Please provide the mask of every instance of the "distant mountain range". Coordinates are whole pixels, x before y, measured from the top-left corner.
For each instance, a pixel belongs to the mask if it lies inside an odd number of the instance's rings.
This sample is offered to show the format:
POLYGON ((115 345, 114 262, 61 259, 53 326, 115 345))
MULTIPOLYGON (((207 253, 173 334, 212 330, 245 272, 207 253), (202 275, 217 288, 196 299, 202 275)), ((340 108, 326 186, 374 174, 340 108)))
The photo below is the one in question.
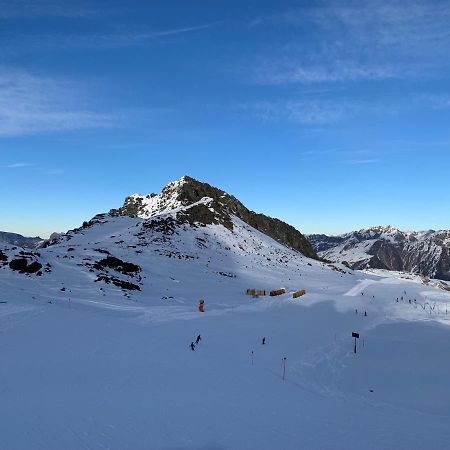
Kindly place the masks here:
POLYGON ((391 226, 384 227, 378 226, 366 229, 359 230, 336 236, 330 236, 322 234, 314 234, 306 236, 320 257, 330 261, 342 263, 353 269, 360 269, 373 268, 407 272, 421 275, 430 278, 435 278, 445 280, 450 280, 450 230, 437 231, 431 230, 419 232, 405 232, 391 226))
POLYGON ((14 245, 26 248, 36 248, 44 240, 39 237, 25 237, 19 234, 7 232, 0 231, 0 244, 14 245))

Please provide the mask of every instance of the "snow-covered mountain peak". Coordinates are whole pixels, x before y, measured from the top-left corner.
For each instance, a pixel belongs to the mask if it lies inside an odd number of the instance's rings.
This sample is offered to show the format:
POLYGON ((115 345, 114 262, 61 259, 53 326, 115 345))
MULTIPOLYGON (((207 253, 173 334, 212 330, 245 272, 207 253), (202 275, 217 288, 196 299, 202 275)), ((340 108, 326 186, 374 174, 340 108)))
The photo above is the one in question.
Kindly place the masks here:
POLYGON ((167 213, 171 211, 176 210, 183 206, 187 206, 189 203, 182 200, 183 187, 191 181, 197 181, 187 176, 184 176, 179 179, 171 182, 165 186, 160 194, 151 193, 146 195, 134 194, 126 198, 123 207, 118 210, 119 215, 128 215, 143 218, 149 218, 161 214, 167 213))
POLYGON ((378 234, 392 234, 403 233, 398 229, 390 225, 385 226, 379 225, 377 226, 373 226, 366 230, 363 229, 359 231, 362 232, 370 232, 378 234))
POLYGON ((233 229, 233 218, 237 217, 257 230, 271 237, 282 244, 313 258, 318 257, 304 236, 293 227, 277 219, 253 212, 247 208, 235 197, 222 190, 188 176, 184 176, 177 180, 172 182, 163 188, 160 194, 151 194, 143 196, 135 194, 126 198, 123 207, 109 211, 111 216, 126 216, 147 219, 162 215, 172 214, 173 218, 182 222, 201 225, 220 224, 231 230, 233 229))

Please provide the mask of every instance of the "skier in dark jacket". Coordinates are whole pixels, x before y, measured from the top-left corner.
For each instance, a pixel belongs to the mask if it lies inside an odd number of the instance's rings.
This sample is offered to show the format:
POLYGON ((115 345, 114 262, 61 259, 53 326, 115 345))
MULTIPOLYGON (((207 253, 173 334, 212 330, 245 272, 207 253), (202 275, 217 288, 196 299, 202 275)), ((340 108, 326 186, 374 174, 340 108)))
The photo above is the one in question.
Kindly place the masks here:
POLYGON ((190 347, 192 351, 195 351, 195 346, 194 342, 191 342, 190 347))
POLYGON ((199 334, 196 339, 195 344, 198 345, 201 340, 201 335, 199 334))
POLYGON ((266 339, 264 336, 262 339, 262 345, 265 345, 266 339))

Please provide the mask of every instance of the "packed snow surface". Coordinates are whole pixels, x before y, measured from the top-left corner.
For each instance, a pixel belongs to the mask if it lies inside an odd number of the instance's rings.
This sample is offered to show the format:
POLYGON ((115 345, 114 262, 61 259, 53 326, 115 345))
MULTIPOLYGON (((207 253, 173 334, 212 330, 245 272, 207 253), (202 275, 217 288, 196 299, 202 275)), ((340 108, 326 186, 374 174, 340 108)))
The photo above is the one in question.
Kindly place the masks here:
MULTIPOLYGON (((172 230, 145 227, 145 219, 107 216, 99 223, 78 231, 39 252, 39 262, 51 265, 51 272, 38 276, 12 272, 6 264, 0 270, 0 449, 186 449, 206 450, 245 449, 444 449, 450 446, 450 315, 450 293, 422 283, 420 277, 381 271, 357 272, 311 260, 283 246, 235 218, 233 232, 220 225, 198 226, 181 225, 172 230), (134 276, 93 267, 108 254, 142 268, 134 276), (97 279, 101 273, 134 283, 142 290, 126 291, 97 279), (245 294, 248 288, 271 290, 285 287, 286 295, 254 298, 245 294), (194 352, 189 346, 199 333, 202 339, 194 352), (293 300, 292 292, 305 288, 306 295, 293 300), (360 332, 355 355, 351 333, 360 332), (205 299, 206 312, 196 311, 200 298, 205 299)), ((3 248, 3 253, 12 258, 21 249, 3 248)))

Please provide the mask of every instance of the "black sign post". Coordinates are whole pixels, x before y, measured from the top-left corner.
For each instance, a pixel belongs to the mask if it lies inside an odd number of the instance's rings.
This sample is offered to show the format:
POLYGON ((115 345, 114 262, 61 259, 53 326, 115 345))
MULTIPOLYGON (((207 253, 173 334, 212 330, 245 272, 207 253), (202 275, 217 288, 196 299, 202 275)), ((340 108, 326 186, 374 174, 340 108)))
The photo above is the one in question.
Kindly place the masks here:
POLYGON ((358 353, 357 352, 357 343, 356 339, 359 339, 360 336, 359 333, 355 332, 352 332, 352 336, 355 340, 354 345, 354 354, 358 353))

